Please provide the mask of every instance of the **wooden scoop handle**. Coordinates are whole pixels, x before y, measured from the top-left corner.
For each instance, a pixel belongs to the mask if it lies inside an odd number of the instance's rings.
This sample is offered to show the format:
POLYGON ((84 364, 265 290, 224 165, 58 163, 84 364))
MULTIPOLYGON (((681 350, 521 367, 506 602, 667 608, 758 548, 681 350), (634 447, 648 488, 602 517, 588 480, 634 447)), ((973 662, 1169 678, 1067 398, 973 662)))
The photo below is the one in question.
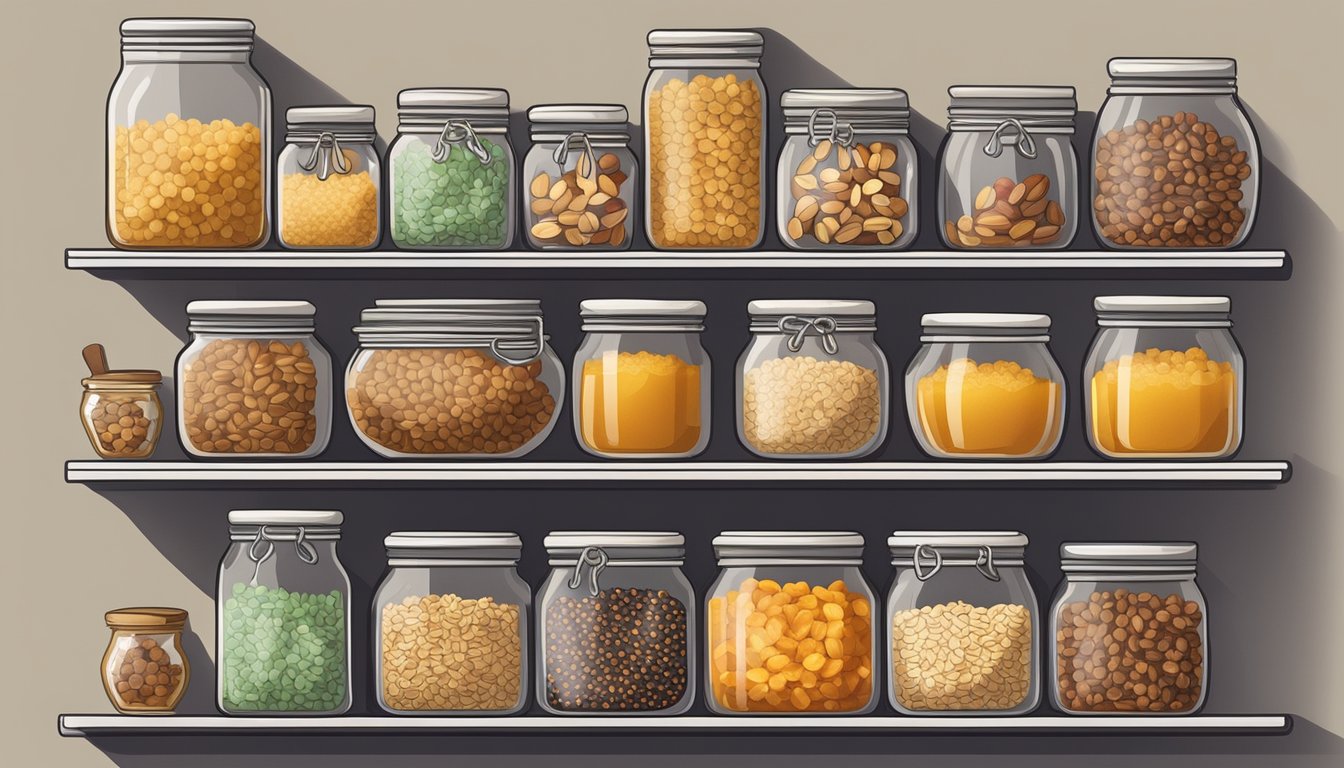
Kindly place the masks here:
POLYGON ((83 358, 91 373, 96 376, 109 372, 109 365, 103 345, 96 343, 92 343, 83 348, 82 353, 83 358))

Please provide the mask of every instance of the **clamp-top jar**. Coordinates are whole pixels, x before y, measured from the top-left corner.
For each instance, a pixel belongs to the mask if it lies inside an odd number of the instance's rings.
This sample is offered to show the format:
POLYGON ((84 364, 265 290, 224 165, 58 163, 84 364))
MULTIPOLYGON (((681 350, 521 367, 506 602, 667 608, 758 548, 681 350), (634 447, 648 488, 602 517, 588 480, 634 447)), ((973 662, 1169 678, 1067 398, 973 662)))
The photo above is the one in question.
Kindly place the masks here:
POLYGON ((528 299, 472 299, 468 300, 381 300, 361 313, 361 325, 354 329, 359 343, 347 369, 345 382, 346 400, 352 425, 363 442, 380 455, 392 458, 450 454, 462 457, 516 458, 532 450, 552 431, 558 404, 564 402, 564 371, 544 332, 540 301, 528 299))
POLYGON ((1077 231, 1078 160, 1071 141, 1077 108, 1074 88, 1049 86, 954 86, 950 89, 949 132, 942 147, 938 212, 944 244, 958 249, 1061 249, 1067 247, 1077 231))
POLYGON ((801 250, 898 249, 912 242, 917 232, 917 157, 908 133, 910 115, 907 94, 900 89, 792 89, 781 96, 786 138, 779 161, 777 219, 779 236, 787 246, 801 250))
POLYGON ((531 246, 542 250, 579 248, 592 249, 628 249, 638 182, 637 163, 629 145, 628 113, 623 105, 539 105, 528 110, 533 145, 524 161, 524 201, 527 239, 531 246))
POLYGON ((450 89, 422 88, 404 90, 398 94, 398 135, 388 150, 390 230, 393 242, 398 248, 428 250, 446 248, 473 250, 506 250, 512 243, 515 225, 514 154, 507 137, 509 97, 507 91, 495 89, 450 89))
POLYGON ((365 249, 377 245, 381 231, 380 203, 381 165, 374 143, 377 138, 373 106, 351 106, 291 107, 286 114, 287 127, 286 144, 278 159, 277 230, 280 244, 288 248, 365 249))

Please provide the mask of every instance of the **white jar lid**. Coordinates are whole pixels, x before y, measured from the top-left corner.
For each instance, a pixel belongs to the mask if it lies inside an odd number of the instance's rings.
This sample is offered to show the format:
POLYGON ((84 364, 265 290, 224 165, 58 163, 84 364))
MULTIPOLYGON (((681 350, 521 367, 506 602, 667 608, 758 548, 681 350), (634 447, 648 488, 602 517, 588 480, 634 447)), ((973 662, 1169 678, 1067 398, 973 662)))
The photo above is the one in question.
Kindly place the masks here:
POLYGON ((905 91, 898 89, 846 88, 818 88, 816 89, 793 89, 786 91, 781 95, 780 104, 782 109, 798 108, 815 109, 819 108, 846 109, 909 110, 908 96, 905 91))
POLYGON ((875 305, 872 301, 862 300, 753 300, 748 303, 748 312, 752 315, 819 315, 842 316, 871 316, 875 314, 875 305))
POLYGON ((1076 92, 1072 86, 1002 86, 960 85, 949 88, 950 101, 948 112, 951 130, 995 130, 1003 120, 1020 119, 1030 129, 1071 133, 1077 110, 1076 92))
POLYGON ((517 533, 504 532, 444 531, 404 531, 392 533, 385 538, 384 544, 387 549, 421 549, 436 550, 459 549, 507 549, 520 550, 522 546, 521 539, 517 533))
POLYGON ((211 18, 131 18, 123 21, 120 27, 120 32, 123 37, 159 37, 170 36, 211 37, 230 36, 251 38, 256 30, 253 21, 245 19, 211 18))
POLYGON ((624 129, 628 121, 628 112, 625 106, 609 104, 556 104, 534 106, 527 111, 529 122, 545 124, 597 124, 624 129))
POLYGON ((1149 312, 1172 313, 1186 312, 1205 313, 1230 313, 1231 302, 1229 297, 1219 296, 1182 296, 1134 295, 1132 296, 1099 296, 1094 299, 1094 309, 1099 312, 1125 312, 1144 313, 1149 312))
POLYGON ((754 51, 754 55, 760 55, 764 41, 762 35, 752 30, 673 29, 654 29, 647 35, 647 43, 656 56, 661 48, 718 48, 731 50, 754 51))
POLYGON ((315 315, 315 305, 306 301, 256 301, 234 300, 199 300, 189 302, 186 308, 188 315, 272 316, 283 317, 311 317, 315 315))
POLYGON ((899 550, 907 551, 920 546, 958 548, 998 547, 1008 549, 1026 547, 1029 541, 1026 535, 1016 531, 894 531, 886 541, 894 555, 899 550))
POLYGON ((375 111, 372 105, 334 105, 332 106, 313 106, 291 107, 286 112, 286 122, 290 126, 325 124, 350 124, 361 125, 372 124, 375 120, 375 111))
POLYGON ((1181 564, 1194 563, 1197 559, 1197 544, 1193 542, 1158 542, 1150 543, 1118 542, 1116 543, 1065 543, 1061 545, 1060 554, 1062 560, 1069 560, 1147 563, 1164 563, 1181 564))
POLYGON ((639 317, 656 316, 702 318, 708 313, 705 303, 697 300, 652 300, 630 299, 589 299, 580 302, 580 313, 582 317, 608 316, 613 317, 639 317))
POLYGON ((230 525, 243 526, 310 526, 323 527, 338 526, 343 523, 343 515, 341 511, 327 510, 233 510, 228 513, 228 521, 230 525))
POLYGON ((1051 319, 1048 315, 1038 314, 989 313, 935 313, 922 315, 921 324, 925 329, 966 328, 1031 329, 1050 329, 1051 319))
POLYGON ((464 108, 499 108, 506 109, 509 105, 509 95, 506 90, 489 88, 412 88, 403 90, 398 95, 398 108, 411 110, 430 108, 449 109, 464 108))
POLYGON ((1117 57, 1110 60, 1107 65, 1109 74, 1114 78, 1169 79, 1201 79, 1205 78, 1224 80, 1236 78, 1237 71, 1235 59, 1214 57, 1160 58, 1117 57))
POLYGON ((633 548, 651 548, 684 547, 685 539, 682 534, 674 532, 636 531, 553 531, 546 536, 543 543, 548 552, 567 550, 579 550, 589 547, 628 549, 633 548))
POLYGON ((860 564, 865 542, 862 534, 851 531, 724 531, 712 540, 712 545, 721 566, 728 566, 760 561, 810 563, 822 562, 860 564))

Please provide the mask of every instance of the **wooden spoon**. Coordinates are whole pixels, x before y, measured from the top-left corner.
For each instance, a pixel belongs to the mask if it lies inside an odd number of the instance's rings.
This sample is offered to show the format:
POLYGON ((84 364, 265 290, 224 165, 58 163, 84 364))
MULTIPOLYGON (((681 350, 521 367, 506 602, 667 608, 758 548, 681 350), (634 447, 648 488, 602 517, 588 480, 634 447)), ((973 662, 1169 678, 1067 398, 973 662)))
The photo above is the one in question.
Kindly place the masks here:
POLYGON ((109 370, 109 366, 105 350, 102 344, 92 343, 83 348, 82 353, 83 358, 87 365, 91 374, 95 376, 106 374, 109 370))

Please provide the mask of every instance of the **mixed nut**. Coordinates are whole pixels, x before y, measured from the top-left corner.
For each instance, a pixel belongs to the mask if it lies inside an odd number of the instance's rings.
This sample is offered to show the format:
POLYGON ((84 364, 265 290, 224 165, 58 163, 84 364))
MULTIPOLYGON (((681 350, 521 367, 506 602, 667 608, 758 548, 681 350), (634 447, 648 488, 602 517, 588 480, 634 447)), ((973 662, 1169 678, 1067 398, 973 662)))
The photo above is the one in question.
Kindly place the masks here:
POLYGON ((1048 197, 1051 187, 1050 179, 1045 174, 1032 174, 1019 182, 1007 177, 1000 177, 991 185, 983 187, 973 200, 973 213, 961 215, 957 220, 946 219, 944 227, 947 244, 954 247, 979 248, 1021 247, 1054 243, 1059 238, 1066 221, 1064 211, 1059 202, 1048 197))
POLYGON ((804 156, 794 170, 791 185, 793 209, 784 230, 791 242, 800 243, 809 238, 822 245, 862 246, 871 245, 891 245, 899 239, 906 228, 902 221, 909 212, 909 205, 901 195, 902 178, 895 169, 899 158, 895 144, 877 141, 849 146, 827 139, 820 139, 811 153, 804 156))
POLYGON ((622 194, 629 175, 622 169, 620 159, 616 154, 608 152, 596 157, 596 169, 586 153, 579 153, 574 168, 555 178, 545 172, 538 173, 531 181, 529 187, 529 205, 533 220, 528 232, 534 242, 541 247, 557 246, 564 247, 604 246, 619 247, 626 242, 629 208, 622 194))

